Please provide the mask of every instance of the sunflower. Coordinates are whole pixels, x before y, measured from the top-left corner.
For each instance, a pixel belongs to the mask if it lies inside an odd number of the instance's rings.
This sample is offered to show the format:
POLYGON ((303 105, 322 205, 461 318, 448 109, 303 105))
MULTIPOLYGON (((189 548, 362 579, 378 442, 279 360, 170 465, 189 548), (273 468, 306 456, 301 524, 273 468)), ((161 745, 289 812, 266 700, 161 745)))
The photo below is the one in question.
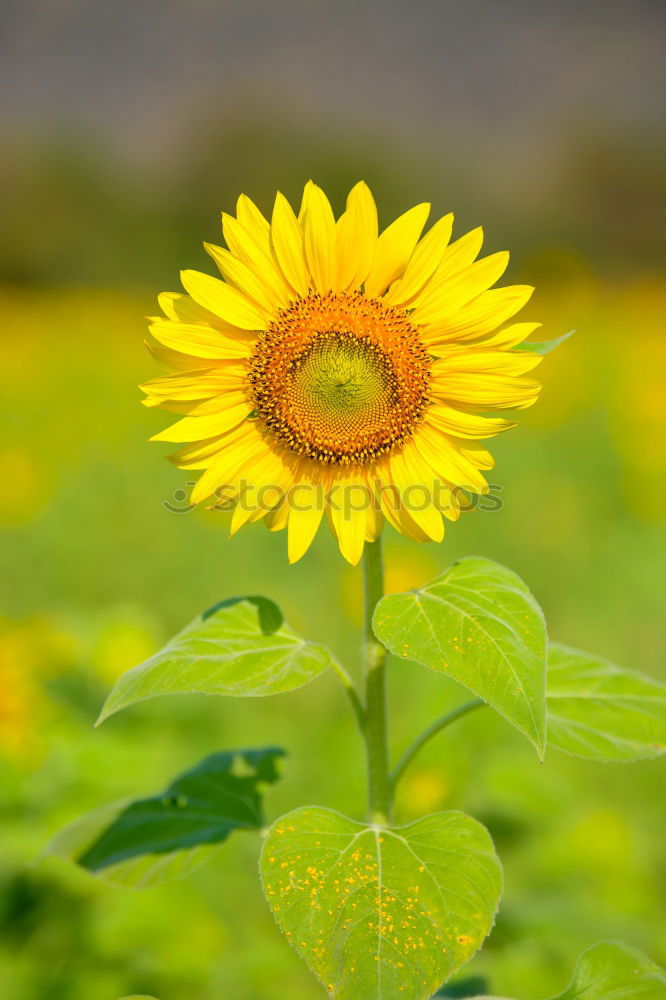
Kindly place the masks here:
POLYGON ((144 383, 145 404, 179 413, 180 420, 152 439, 183 445, 170 459, 182 470, 202 470, 190 500, 233 511, 230 532, 262 518, 271 530, 287 529, 289 561, 298 560, 308 549, 325 513, 346 560, 356 565, 366 542, 376 539, 386 519, 396 530, 416 540, 442 540, 445 519, 456 520, 471 498, 489 491, 483 474, 494 462, 481 441, 516 425, 496 412, 524 408, 536 401, 540 385, 525 375, 542 359, 531 351, 515 350, 540 324, 505 324, 528 300, 533 289, 523 285, 492 288, 508 266, 508 252, 478 258, 483 236, 480 227, 451 242, 453 215, 443 216, 422 236, 431 206, 419 203, 378 234, 377 206, 363 181, 349 192, 345 210, 337 221, 324 191, 308 181, 298 216, 279 192, 269 222, 245 194, 238 199, 236 216, 222 214, 225 247, 204 244, 221 273, 221 279, 188 269, 180 274, 185 293, 165 293, 158 298, 164 316, 151 321, 149 348, 173 373, 144 383))

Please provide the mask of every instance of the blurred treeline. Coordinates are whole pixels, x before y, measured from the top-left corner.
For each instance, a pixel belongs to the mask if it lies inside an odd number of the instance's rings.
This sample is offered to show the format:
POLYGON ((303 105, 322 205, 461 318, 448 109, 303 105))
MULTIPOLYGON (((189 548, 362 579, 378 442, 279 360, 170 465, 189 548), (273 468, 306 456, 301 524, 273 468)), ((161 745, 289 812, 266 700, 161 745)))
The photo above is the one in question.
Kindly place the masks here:
POLYGON ((456 211, 457 231, 484 223, 489 247, 510 246, 518 266, 529 258, 533 277, 559 277, 549 251, 572 250, 599 274, 622 279, 641 270, 657 271, 666 263, 665 214, 657 194, 666 181, 666 146, 652 130, 605 131, 602 125, 571 130, 530 164, 516 152, 515 170, 494 170, 492 163, 466 162, 460 151, 430 137, 424 153, 416 142, 351 128, 347 131, 248 108, 198 123, 161 155, 147 160, 125 157, 120 150, 75 129, 47 129, 44 134, 5 138, 0 144, 0 273, 5 281, 26 284, 123 284, 172 285, 177 268, 203 262, 202 239, 218 239, 218 210, 231 210, 238 194, 246 190, 269 215, 276 187, 297 204, 305 180, 312 177, 328 191, 336 209, 341 210, 347 190, 361 176, 370 183, 386 222, 417 199, 432 199, 434 212, 456 211))

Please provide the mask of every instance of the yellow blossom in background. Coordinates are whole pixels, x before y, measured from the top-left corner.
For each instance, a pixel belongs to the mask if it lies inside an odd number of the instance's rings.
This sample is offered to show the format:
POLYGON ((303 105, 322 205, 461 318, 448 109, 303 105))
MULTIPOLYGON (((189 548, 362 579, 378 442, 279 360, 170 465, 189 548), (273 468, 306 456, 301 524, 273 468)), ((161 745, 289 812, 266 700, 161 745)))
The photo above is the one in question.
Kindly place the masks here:
POLYGON ((148 658, 154 652, 159 633, 156 625, 148 615, 131 606, 118 606, 108 610, 95 621, 92 629, 85 639, 84 659, 97 676, 107 683, 113 683, 126 668, 128 663, 138 663, 148 658))
POLYGON ((29 627, 4 621, 0 625, 0 755, 20 759, 31 756, 40 746, 40 732, 43 722, 46 704, 37 674, 41 664, 41 637, 37 622, 29 622, 35 629, 35 635, 29 627))
MULTIPOLYGON (((395 544, 387 548, 385 567, 385 588, 388 593, 398 593, 422 587, 436 576, 441 568, 432 550, 395 544)), ((361 625, 363 618, 362 608, 363 594, 363 580, 350 567, 346 567, 346 572, 342 575, 340 583, 340 599, 348 619, 356 625, 361 625)))
POLYGON ((3 470, 4 488, 0 490, 0 522, 6 525, 18 526, 29 523, 35 515, 46 503, 48 498, 45 494, 39 462, 24 449, 14 445, 6 445, 0 449, 0 465, 3 470))
POLYGON ((35 736, 33 721, 37 698, 37 692, 34 684, 20 669, 14 658, 7 642, 3 637, 0 641, 0 754, 12 757, 25 755, 31 749, 35 736))
POLYGON ((410 818, 438 811, 446 807, 448 799, 452 791, 451 784, 446 775, 441 768, 431 767, 420 767, 407 776, 402 794, 410 818))
POLYGON ((238 201, 236 216, 222 215, 226 248, 206 244, 223 280, 195 271, 181 272, 186 294, 166 293, 159 297, 164 316, 151 322, 149 348, 173 373, 144 384, 146 403, 179 413, 181 419, 153 439, 183 445, 170 459, 181 469, 202 471, 191 497, 223 510, 233 505, 232 533, 248 522, 264 519, 271 530, 287 529, 290 561, 298 560, 310 546, 325 513, 346 559, 356 565, 367 541, 375 540, 387 519, 396 530, 416 540, 442 541, 445 517, 455 521, 473 496, 489 489, 483 473, 494 465, 482 441, 516 425, 489 413, 528 407, 537 399, 540 385, 527 375, 541 359, 532 352, 515 350, 540 324, 520 323, 502 326, 526 304, 533 289, 523 285, 493 288, 509 264, 506 251, 478 259, 483 231, 477 228, 451 243, 452 214, 437 220, 423 237, 430 205, 416 205, 379 233, 376 205, 363 181, 350 191, 344 213, 336 220, 325 192, 309 181, 297 216, 282 194, 277 194, 270 222, 244 194, 238 201))
POLYGON ((45 751, 45 724, 53 716, 51 699, 46 683, 69 672, 77 659, 80 649, 77 639, 56 621, 48 617, 36 616, 16 622, 0 618, 0 754, 20 760, 31 760, 45 751))
POLYGON ((615 437, 624 465, 624 481, 626 502, 631 509, 644 518, 662 519, 664 512, 664 493, 666 489, 666 344, 663 327, 666 296, 663 281, 647 279, 622 290, 617 296, 613 356, 618 359, 616 384, 610 387, 609 404, 615 437), (627 329, 640 326, 641 339, 627 337, 627 329))

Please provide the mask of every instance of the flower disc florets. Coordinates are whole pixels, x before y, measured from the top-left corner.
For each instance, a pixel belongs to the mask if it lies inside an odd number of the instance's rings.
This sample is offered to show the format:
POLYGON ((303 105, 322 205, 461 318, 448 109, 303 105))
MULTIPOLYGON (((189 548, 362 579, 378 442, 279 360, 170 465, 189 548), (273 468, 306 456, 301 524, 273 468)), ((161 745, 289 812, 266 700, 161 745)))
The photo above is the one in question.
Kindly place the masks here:
POLYGON ((276 320, 258 337, 250 360, 248 379, 251 401, 266 428, 296 453, 329 464, 364 464, 386 453, 409 438, 426 411, 430 381, 430 357, 406 313, 358 293, 313 293, 281 310, 276 320))

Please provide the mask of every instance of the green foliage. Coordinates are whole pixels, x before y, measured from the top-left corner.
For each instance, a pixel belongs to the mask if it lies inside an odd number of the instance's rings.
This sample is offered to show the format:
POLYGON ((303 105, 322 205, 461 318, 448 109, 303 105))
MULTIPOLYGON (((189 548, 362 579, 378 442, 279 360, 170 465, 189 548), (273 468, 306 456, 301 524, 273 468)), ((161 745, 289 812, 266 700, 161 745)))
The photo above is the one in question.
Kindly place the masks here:
MULTIPOLYGON (((567 989, 552 1000, 662 1000, 666 994, 666 973, 639 951, 622 943, 609 941, 596 944, 582 954, 576 966, 572 980, 567 989)), ((484 996, 473 1000, 507 1000, 507 998, 484 996)))
POLYGON ((666 973, 639 951, 618 942, 602 942, 588 949, 579 959, 570 986, 554 1000, 610 1000, 662 1000, 666 994, 666 973))
POLYGON ((572 330, 562 335, 546 342, 531 342, 527 341, 520 345, 520 350, 527 350, 542 356, 544 356, 554 350, 571 337, 576 332, 572 330))
MULTIPOLYGON (((330 995, 342 1000, 426 1000, 476 952, 492 928, 502 889, 502 870, 487 830, 462 812, 437 813, 403 827, 364 825, 326 808, 305 807, 287 814, 269 830, 262 853, 261 872, 264 890, 278 925, 330 995)), ((498 563, 467 557, 417 592, 383 597, 376 606, 372 625, 379 640, 391 651, 451 676, 508 719, 543 754, 547 709, 552 744, 570 753, 598 760, 625 760, 656 756, 666 744, 666 688, 649 679, 563 646, 551 646, 546 678, 547 637, 542 611, 521 579, 498 563)), ((202 864, 235 829, 263 829, 262 785, 275 782, 280 749, 270 748, 216 753, 175 780, 161 795, 102 808, 65 830, 53 849, 109 880, 137 887, 174 877, 202 864)), ((199 617, 149 660, 120 677, 100 717, 159 693, 201 692, 256 696, 299 688, 333 663, 330 653, 293 633, 272 601, 255 597, 223 601, 199 617)), ((572 984, 559 1000, 623 998, 626 981, 639 984, 647 1000, 660 971, 621 945, 601 945, 582 956, 572 984)), ((438 996, 467 996, 485 987, 478 979, 439 988, 438 996)), ((442 726, 433 726, 414 745, 417 749, 442 726)), ((364 729, 370 704, 357 717, 364 729)), ((445 718, 451 722, 465 713, 453 710, 445 718)))
POLYGON ((547 680, 548 738, 550 744, 577 756, 600 761, 629 761, 655 757, 666 751, 666 685, 633 671, 621 669, 602 659, 555 643, 550 648, 547 680))
POLYGON ((448 1000, 463 1000, 477 995, 479 990, 486 988, 486 981, 481 977, 466 978, 452 983, 446 984, 439 989, 434 996, 439 997, 448 998, 448 1000))
POLYGON ((295 690, 307 683, 331 666, 331 655, 325 648, 302 639, 286 624, 278 607, 262 596, 224 600, 199 616, 179 633, 160 651, 145 662, 122 675, 107 698, 98 723, 131 704, 159 695, 197 693, 243 697, 267 696, 295 690))
MULTIPOLYGON (((142 889, 159 885, 188 875, 203 865, 219 850, 220 844, 212 844, 174 850, 170 852, 138 854, 99 869, 94 873, 106 881, 125 888, 142 889)), ((47 853, 67 859, 75 863, 118 821, 131 802, 125 800, 100 807, 72 822, 50 843, 47 853)))
POLYGON ((379 997, 424 1000, 473 955, 491 929, 502 888, 502 871, 490 837, 484 826, 460 812, 434 814, 409 825, 390 829, 363 825, 327 808, 307 807, 290 812, 273 825, 265 841, 260 865, 264 889, 275 917, 283 932, 330 994, 340 1000, 368 1000, 379 997))
POLYGON ((392 653, 450 675, 483 699, 528 737, 542 757, 545 748, 546 728, 545 680, 546 632, 542 612, 525 584, 515 573, 487 559, 474 557, 462 559, 422 590, 384 597, 378 604, 373 623, 375 634, 392 653))
POLYGON ((265 824, 261 791, 263 786, 278 779, 277 762, 284 752, 275 748, 231 751, 211 755, 176 779, 159 795, 134 801, 126 805, 106 807, 72 825, 52 845, 51 852, 69 857, 88 870, 121 884, 142 887, 180 875, 203 863, 231 833, 237 830, 260 830, 265 824))

